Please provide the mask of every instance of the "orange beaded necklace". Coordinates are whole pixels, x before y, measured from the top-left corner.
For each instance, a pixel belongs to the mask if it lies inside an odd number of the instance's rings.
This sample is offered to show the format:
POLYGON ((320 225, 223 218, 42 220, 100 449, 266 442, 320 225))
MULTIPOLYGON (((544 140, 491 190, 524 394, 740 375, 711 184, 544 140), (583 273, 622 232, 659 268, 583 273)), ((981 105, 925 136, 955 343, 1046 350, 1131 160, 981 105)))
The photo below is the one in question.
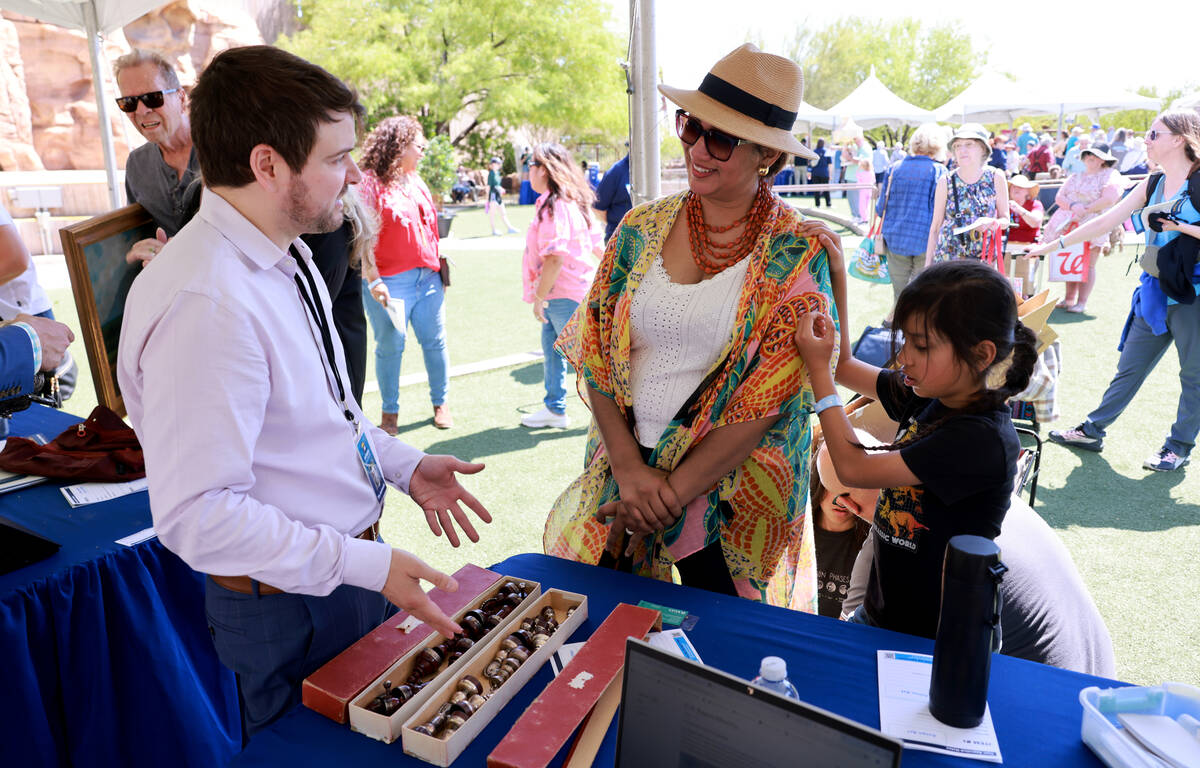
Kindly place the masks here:
POLYGON ((685 203, 691 254, 698 267, 707 274, 716 274, 741 260, 749 253, 762 229, 762 225, 776 204, 768 183, 760 183, 753 202, 746 214, 730 224, 721 226, 710 226, 706 224, 700 198, 692 192, 688 192, 685 203), (744 224, 744 228, 740 236, 730 242, 715 242, 708 233, 722 234, 744 224))

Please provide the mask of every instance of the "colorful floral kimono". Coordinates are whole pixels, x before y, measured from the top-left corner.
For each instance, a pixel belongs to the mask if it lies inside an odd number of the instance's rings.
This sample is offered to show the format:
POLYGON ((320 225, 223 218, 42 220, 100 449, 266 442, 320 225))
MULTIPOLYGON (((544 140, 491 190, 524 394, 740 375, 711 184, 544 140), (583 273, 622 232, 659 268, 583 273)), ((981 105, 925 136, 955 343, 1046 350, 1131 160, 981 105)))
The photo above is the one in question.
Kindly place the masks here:
MULTIPOLYGON (((810 381, 792 341, 799 316, 811 310, 835 314, 826 254, 815 239, 798 235, 801 214, 778 200, 749 256, 748 273, 738 299, 734 329, 720 358, 665 430, 647 463, 668 472, 680 464, 690 449, 717 427, 774 416, 778 419, 743 464, 725 476, 716 478, 708 491, 687 504, 683 516, 669 528, 644 541, 634 556, 635 573, 671 581, 673 563, 719 540, 737 591, 746 597, 813 613, 817 609, 812 523, 806 512, 811 443, 810 414, 814 404, 810 381)), ((685 200, 686 191, 639 207, 628 213, 609 244, 586 301, 559 337, 558 346, 580 374, 580 391, 586 395, 584 383, 615 402, 631 425, 633 421, 630 367, 630 306, 634 292, 658 254, 685 200)), ((556 501, 547 521, 543 542, 546 553, 595 565, 603 552, 610 527, 592 517, 600 506, 620 497, 594 418, 589 431, 583 472, 556 501)))

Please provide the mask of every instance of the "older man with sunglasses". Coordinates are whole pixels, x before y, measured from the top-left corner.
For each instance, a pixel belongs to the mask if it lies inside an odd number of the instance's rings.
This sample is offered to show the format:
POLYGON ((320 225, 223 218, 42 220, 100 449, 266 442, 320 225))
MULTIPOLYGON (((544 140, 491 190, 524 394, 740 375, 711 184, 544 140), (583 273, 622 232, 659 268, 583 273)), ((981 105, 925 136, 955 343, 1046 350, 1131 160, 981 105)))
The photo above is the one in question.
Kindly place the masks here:
POLYGON ((115 101, 147 143, 130 152, 126 165, 126 192, 128 201, 140 203, 151 215, 158 227, 157 237, 136 242, 126 257, 129 262, 148 261, 156 255, 168 238, 173 236, 187 222, 189 207, 185 201, 187 189, 199 175, 199 164, 193 147, 188 112, 188 98, 172 65, 157 53, 136 49, 115 61, 114 72, 120 95, 115 101))

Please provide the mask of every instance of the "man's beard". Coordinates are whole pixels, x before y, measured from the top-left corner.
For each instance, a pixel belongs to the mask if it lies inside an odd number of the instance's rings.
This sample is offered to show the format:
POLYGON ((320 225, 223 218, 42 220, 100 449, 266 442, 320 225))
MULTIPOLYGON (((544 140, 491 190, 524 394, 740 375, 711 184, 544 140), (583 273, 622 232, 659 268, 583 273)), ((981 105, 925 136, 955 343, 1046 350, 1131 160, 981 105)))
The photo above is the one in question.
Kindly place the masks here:
MULTIPOLYGON (((336 201, 323 211, 314 211, 309 207, 310 199, 308 186, 298 178, 293 180, 289 190, 287 216, 304 233, 326 233, 335 231, 342 226, 343 216, 341 207, 336 205, 336 201)), ((346 192, 344 187, 338 199, 346 192)))

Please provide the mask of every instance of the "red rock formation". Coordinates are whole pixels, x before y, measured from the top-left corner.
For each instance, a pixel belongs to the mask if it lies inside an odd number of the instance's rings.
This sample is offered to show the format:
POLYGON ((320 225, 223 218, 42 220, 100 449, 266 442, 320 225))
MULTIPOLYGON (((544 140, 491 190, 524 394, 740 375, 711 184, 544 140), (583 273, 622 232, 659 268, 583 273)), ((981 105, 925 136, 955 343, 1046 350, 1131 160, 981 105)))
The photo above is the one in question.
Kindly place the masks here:
MULTIPOLYGON (((85 33, 43 23, 7 11, 0 20, 0 170, 103 169, 104 165, 90 59, 85 33)), ((185 86, 191 86, 203 65, 219 52, 231 47, 263 42, 255 21, 249 14, 219 0, 177 0, 126 25, 122 33, 113 33, 104 38, 106 92, 112 97, 117 93, 110 64, 134 46, 161 52, 174 63, 185 86)), ((112 128, 118 165, 122 167, 129 150, 144 141, 114 104, 112 110, 112 128)))

